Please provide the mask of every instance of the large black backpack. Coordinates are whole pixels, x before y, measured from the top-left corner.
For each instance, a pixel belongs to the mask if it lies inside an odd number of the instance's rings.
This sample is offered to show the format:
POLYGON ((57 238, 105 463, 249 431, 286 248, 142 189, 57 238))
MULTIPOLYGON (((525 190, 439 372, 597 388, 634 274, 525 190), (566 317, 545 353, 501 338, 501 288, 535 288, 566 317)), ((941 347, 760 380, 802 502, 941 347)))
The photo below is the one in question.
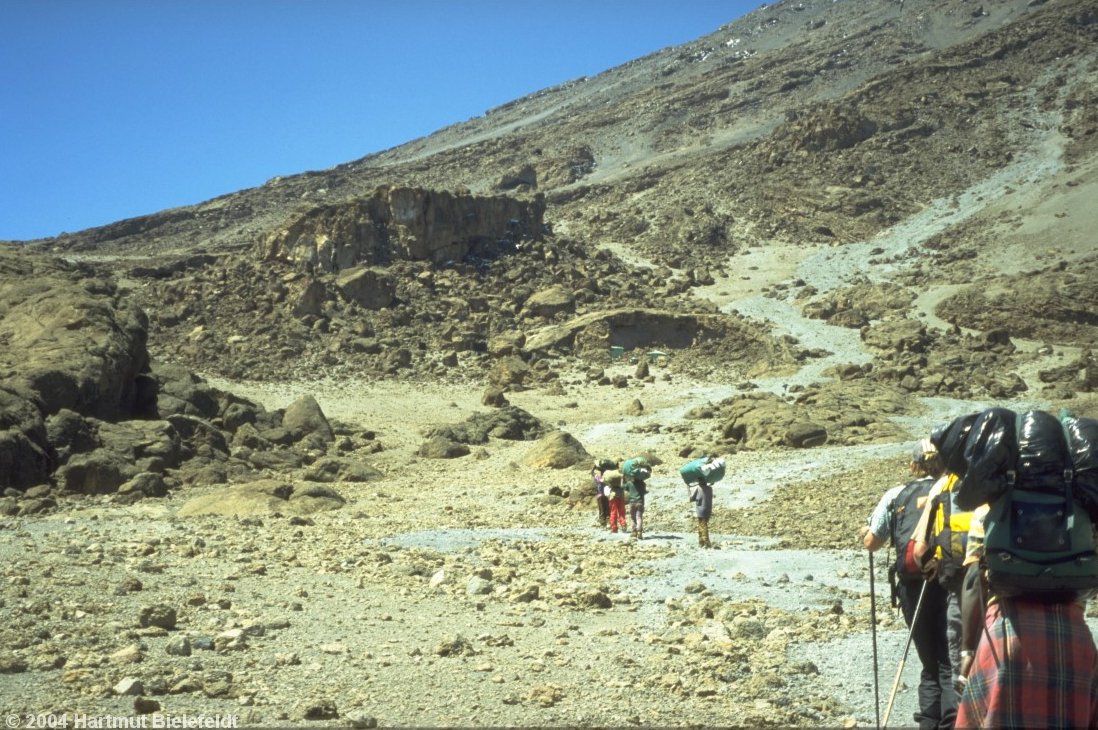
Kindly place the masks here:
POLYGON ((982 414, 973 427, 968 446, 969 469, 958 490, 958 502, 964 496, 967 504, 978 504, 981 499, 990 502, 985 522, 985 557, 989 586, 998 596, 1024 596, 1058 601, 1071 599, 1098 589, 1098 564, 1092 518, 1076 494, 1075 461, 1085 462, 1090 457, 1092 444, 1082 444, 1072 431, 1071 424, 1042 411, 1031 411, 1019 416, 1003 409, 993 409, 982 414))
POLYGON ((891 571, 899 578, 906 579, 921 577, 920 567, 914 556, 914 533, 922 513, 920 502, 927 497, 936 480, 934 477, 924 477, 908 482, 891 503, 891 530, 890 537, 897 554, 891 571))

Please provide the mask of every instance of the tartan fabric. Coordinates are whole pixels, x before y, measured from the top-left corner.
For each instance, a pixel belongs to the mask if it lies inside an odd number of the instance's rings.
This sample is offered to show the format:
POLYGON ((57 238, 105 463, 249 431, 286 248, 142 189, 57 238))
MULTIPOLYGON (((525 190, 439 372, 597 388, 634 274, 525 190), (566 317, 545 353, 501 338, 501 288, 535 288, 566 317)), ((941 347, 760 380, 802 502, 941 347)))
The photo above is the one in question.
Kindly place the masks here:
POLYGON ((956 728, 994 727, 999 728, 1057 728, 1098 727, 1098 651, 1084 619, 1083 607, 1077 603, 1045 603, 1003 599, 989 605, 985 618, 987 630, 981 638, 955 723, 956 728))

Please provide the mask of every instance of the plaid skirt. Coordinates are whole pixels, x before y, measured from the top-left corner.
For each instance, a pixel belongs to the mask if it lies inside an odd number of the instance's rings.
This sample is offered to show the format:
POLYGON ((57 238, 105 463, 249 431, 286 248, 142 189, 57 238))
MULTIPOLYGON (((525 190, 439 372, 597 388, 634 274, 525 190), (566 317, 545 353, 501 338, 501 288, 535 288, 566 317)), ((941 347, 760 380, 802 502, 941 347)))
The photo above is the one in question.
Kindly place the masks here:
POLYGON ((1061 728, 1098 727, 1098 651, 1084 618, 1083 607, 1076 603, 1043 603, 1004 599, 989 605, 985 617, 987 632, 982 634, 955 722, 955 728, 997 727, 1002 728, 1061 728))

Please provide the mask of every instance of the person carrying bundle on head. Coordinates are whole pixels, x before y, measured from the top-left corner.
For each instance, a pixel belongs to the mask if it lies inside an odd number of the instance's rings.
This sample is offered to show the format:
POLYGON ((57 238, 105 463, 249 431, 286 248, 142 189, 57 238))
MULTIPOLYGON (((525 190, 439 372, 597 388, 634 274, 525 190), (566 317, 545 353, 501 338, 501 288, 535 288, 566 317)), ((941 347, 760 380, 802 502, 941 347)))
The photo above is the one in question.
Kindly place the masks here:
POLYGON ((609 509, 609 528, 611 533, 617 533, 620 529, 624 531, 627 524, 625 514, 625 494, 623 486, 623 477, 622 472, 616 469, 611 469, 602 474, 603 491, 607 498, 609 509))
POLYGON ((604 473, 618 469, 618 463, 613 460, 604 458, 596 461, 591 472, 598 511, 598 525, 605 528, 608 524, 610 511, 610 502, 604 479, 604 473))
POLYGON ((725 471, 725 459, 706 456, 691 461, 680 468, 680 474, 689 488, 689 498, 695 505, 699 543, 699 547, 712 548, 709 532, 709 522, 712 514, 713 502, 713 485, 723 478, 725 471))
POLYGON ((651 476, 651 466, 645 457, 636 457, 625 461, 622 465, 623 484, 630 520, 632 524, 632 537, 639 540, 643 538, 643 518, 645 507, 645 499, 647 492, 647 481, 651 476))

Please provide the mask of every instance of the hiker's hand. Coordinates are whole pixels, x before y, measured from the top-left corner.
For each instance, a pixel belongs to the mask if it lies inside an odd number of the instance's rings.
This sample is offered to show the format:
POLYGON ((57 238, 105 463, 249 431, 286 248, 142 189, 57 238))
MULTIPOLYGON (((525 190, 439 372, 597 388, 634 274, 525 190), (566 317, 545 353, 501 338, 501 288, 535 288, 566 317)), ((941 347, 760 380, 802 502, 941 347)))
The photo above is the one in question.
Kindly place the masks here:
POLYGON ((960 662, 958 670, 958 676, 955 682, 955 691, 958 697, 962 694, 968 682, 968 675, 974 660, 974 652, 968 651, 961 653, 960 662))
POLYGON ((937 558, 932 558, 923 563, 921 570, 925 581, 931 581, 936 579, 938 575, 939 562, 937 558))

